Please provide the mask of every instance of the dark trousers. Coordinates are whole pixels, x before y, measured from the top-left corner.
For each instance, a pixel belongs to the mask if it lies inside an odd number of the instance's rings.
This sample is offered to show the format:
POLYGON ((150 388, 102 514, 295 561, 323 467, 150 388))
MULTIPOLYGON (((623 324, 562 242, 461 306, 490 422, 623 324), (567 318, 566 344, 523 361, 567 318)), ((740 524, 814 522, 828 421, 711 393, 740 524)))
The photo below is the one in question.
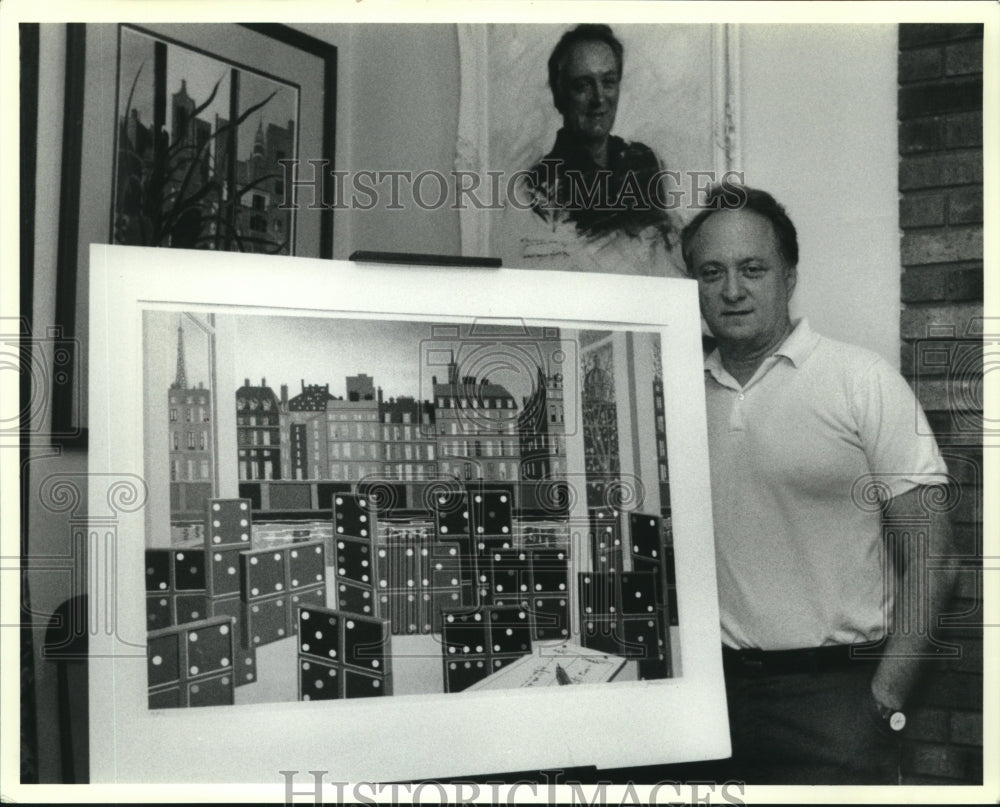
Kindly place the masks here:
POLYGON ((736 781, 760 785, 891 785, 899 783, 900 740, 878 717, 869 694, 873 665, 860 661, 832 671, 762 674, 726 672, 726 686, 733 757, 714 762, 660 766, 655 773, 660 780, 717 782, 736 781))
POLYGON ((733 749, 729 778, 760 784, 899 784, 899 739, 877 715, 870 692, 871 664, 859 662, 849 668, 827 672, 750 676, 727 676, 726 684, 733 749))
POLYGON ((715 761, 656 766, 643 775, 662 781, 691 782, 743 782, 756 785, 899 785, 900 738, 878 718, 871 697, 872 664, 859 661, 837 670, 771 674, 726 671, 726 695, 729 707, 729 727, 733 750, 732 758, 715 761))

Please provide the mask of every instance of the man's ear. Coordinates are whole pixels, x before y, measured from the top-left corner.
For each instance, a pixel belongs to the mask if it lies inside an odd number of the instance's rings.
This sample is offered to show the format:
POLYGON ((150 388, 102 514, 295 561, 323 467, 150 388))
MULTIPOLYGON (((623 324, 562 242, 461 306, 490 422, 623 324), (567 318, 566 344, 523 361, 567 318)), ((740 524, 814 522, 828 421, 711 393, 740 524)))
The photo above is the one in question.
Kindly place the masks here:
POLYGON ((797 281, 797 266, 790 266, 785 271, 785 277, 787 292, 787 296, 790 300, 796 287, 797 281))

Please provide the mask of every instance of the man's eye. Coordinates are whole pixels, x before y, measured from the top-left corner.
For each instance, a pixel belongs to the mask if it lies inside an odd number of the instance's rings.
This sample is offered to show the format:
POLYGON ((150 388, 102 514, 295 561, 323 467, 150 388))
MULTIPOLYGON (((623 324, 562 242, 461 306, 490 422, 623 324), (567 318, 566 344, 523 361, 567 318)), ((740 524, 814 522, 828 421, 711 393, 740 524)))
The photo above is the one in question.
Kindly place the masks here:
POLYGON ((757 277, 766 272, 766 267, 755 265, 750 265, 743 267, 742 272, 746 277, 757 277))
POLYGON ((717 269, 706 269, 701 269, 698 276, 700 280, 704 282, 712 282, 721 277, 721 270, 717 269))

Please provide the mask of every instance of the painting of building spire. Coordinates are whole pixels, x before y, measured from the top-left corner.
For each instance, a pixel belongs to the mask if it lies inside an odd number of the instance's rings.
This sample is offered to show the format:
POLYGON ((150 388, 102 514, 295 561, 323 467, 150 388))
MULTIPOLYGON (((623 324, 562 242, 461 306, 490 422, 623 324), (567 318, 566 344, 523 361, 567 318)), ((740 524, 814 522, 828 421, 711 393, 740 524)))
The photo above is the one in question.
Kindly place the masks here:
POLYGON ((187 387, 186 372, 185 368, 184 355, 183 328, 180 324, 178 327, 177 358, 177 368, 175 380, 172 386, 173 389, 183 389, 187 387))
POLYGON ((215 465, 215 454, 211 391, 203 381, 189 385, 186 368, 183 325, 177 325, 177 342, 176 376, 168 391, 168 421, 170 499, 171 521, 177 521, 189 519, 203 512, 206 501, 214 495, 215 465))

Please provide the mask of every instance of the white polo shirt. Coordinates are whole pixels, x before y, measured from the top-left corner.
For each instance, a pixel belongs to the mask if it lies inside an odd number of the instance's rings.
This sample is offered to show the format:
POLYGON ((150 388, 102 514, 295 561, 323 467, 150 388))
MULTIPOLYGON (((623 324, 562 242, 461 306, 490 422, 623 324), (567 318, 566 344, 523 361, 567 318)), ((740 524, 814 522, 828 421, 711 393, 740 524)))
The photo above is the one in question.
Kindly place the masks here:
POLYGON ((717 350, 705 360, 707 416, 722 633, 725 645, 776 650, 861 642, 881 638, 892 588, 883 583, 883 542, 876 490, 886 499, 921 485, 945 482, 947 470, 924 415, 906 381, 885 361, 872 351, 820 337, 802 319, 778 349, 743 387, 725 370, 717 350))

